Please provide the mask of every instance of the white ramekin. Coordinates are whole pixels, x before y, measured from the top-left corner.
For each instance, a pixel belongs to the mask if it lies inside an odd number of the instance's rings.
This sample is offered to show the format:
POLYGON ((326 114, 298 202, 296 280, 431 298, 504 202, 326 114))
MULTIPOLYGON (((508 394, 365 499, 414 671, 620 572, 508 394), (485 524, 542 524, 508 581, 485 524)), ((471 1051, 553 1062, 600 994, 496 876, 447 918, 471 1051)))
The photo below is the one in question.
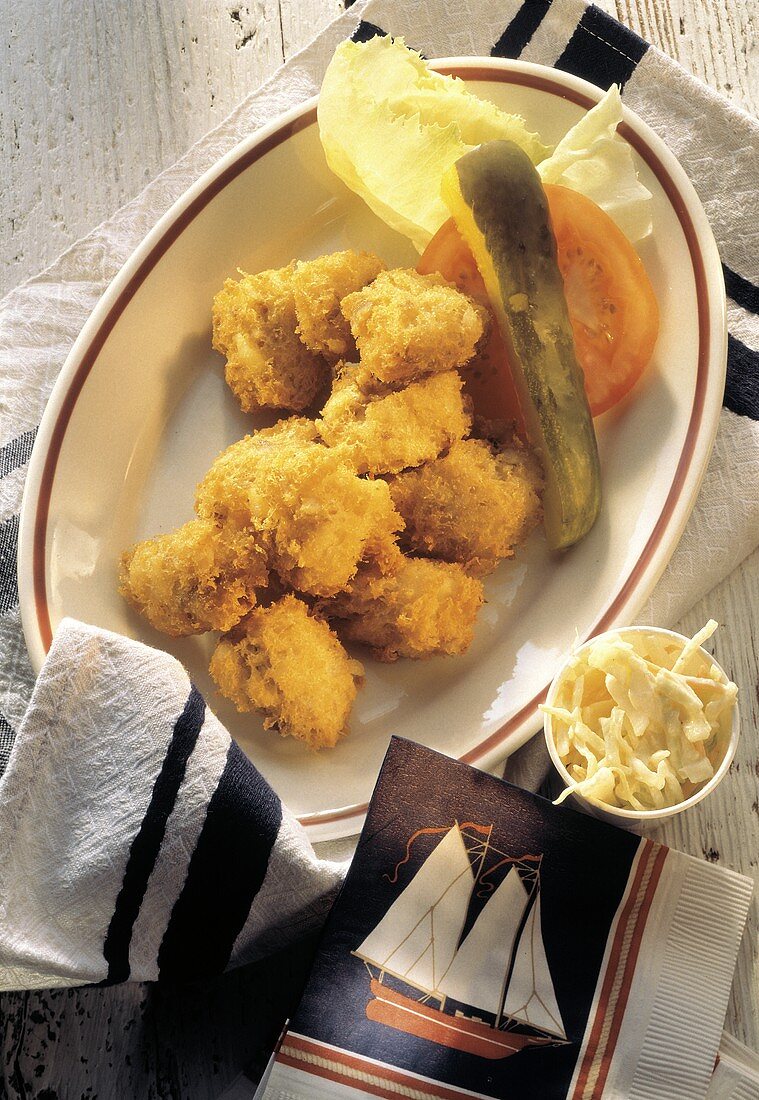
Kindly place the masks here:
MULTIPOLYGON (((671 807, 642 811, 614 807, 592 801, 573 791, 566 801, 573 801, 575 806, 606 822, 625 828, 652 827, 658 825, 700 802, 712 792, 725 776, 735 755, 739 737, 739 710, 737 701, 733 709, 731 734, 723 758, 713 776, 700 788, 685 800, 671 807)), ((579 656, 600 640, 616 635, 624 637, 630 634, 663 634, 684 644, 691 640, 680 634, 667 629, 644 626, 634 626, 609 631, 590 639, 576 649, 558 670, 548 690, 546 705, 554 705, 562 681, 579 656)), ((573 781, 559 756, 554 740, 551 714, 544 714, 544 732, 547 748, 552 761, 565 786, 570 786, 573 781)), ((729 678, 714 657, 701 647, 701 652, 724 675, 726 683, 729 678)))

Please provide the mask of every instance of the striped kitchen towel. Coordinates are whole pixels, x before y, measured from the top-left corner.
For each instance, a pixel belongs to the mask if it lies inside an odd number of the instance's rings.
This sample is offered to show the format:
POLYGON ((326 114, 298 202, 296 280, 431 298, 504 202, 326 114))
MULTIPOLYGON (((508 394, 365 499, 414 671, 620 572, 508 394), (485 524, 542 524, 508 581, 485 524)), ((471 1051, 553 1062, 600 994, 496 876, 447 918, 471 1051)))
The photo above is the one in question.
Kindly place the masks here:
POLYGON ((59 629, 19 731, 9 766, 0 781, 0 990, 207 976, 277 950, 322 922, 345 868, 316 859, 302 829, 210 711, 174 657, 117 635, 68 620, 59 629))
POLYGON ((109 282, 141 239, 182 192, 232 146, 285 110, 317 93, 326 66, 339 40, 391 31, 428 56, 495 54, 560 67, 602 86, 621 83, 625 101, 664 139, 688 172, 706 208, 722 255, 729 298, 730 348, 724 408, 712 461, 681 543, 642 617, 670 625, 759 544, 759 228, 759 127, 623 26, 581 0, 360 0, 128 205, 61 256, 48 270, 11 292, 0 304, 0 770, 9 762, 0 793, 0 983, 4 988, 106 981, 188 972, 209 974, 268 949, 321 917, 341 870, 316 859, 293 820, 198 698, 174 661, 143 646, 74 624, 61 629, 36 692, 20 625, 16 565, 19 511, 29 457, 43 408, 73 341, 109 282))

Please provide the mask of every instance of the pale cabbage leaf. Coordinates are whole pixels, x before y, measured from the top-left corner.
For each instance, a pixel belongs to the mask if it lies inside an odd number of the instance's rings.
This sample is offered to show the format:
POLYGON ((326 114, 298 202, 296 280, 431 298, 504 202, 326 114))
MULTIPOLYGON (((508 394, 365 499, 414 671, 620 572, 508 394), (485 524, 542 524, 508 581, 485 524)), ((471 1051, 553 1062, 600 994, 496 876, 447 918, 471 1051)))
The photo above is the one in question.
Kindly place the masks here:
POLYGON ((617 134, 617 126, 622 120, 622 106, 619 88, 613 84, 602 99, 569 130, 551 155, 537 165, 543 183, 562 185, 585 194, 608 214, 631 241, 636 242, 652 232, 652 195, 638 179, 631 146, 617 134))
POLYGON ((450 215, 439 194, 442 177, 455 161, 485 140, 507 139, 519 144, 536 164, 549 152, 536 134, 529 132, 520 116, 507 114, 492 104, 473 95, 459 79, 434 73, 417 53, 406 48, 404 41, 379 35, 362 44, 347 41, 338 46, 324 76, 318 107, 318 121, 321 140, 329 167, 392 228, 409 237, 420 252, 450 215))

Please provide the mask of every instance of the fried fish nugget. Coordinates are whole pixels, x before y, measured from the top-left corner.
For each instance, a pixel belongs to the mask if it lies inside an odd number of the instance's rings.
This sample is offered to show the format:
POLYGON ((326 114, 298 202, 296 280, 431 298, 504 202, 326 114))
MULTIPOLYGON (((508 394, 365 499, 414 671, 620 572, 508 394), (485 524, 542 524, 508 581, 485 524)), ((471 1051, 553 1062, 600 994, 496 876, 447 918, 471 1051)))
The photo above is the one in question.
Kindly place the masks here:
POLYGON ((367 390, 361 386, 361 368, 347 366, 335 381, 331 395, 324 407, 318 425, 322 437, 329 446, 336 449, 360 473, 384 474, 393 473, 435 459, 445 448, 468 432, 471 420, 467 402, 462 394, 462 380, 455 371, 425 377, 396 392, 382 388, 378 391, 367 390))
POLYGON ((439 275, 420 275, 412 270, 395 269, 383 272, 367 287, 346 297, 340 306, 348 320, 359 351, 362 366, 382 382, 391 384, 404 383, 425 374, 453 370, 470 361, 482 336, 487 316, 483 308, 451 286, 439 275))
POLYGON ((404 544, 412 551, 463 564, 469 572, 479 575, 490 573, 501 559, 513 557, 514 551, 541 520, 540 494, 542 487, 539 465, 530 452, 516 442, 497 450, 482 440, 467 439, 455 443, 446 455, 417 470, 408 470, 390 481, 390 489, 395 505, 405 522, 404 544))
POLYGON ((195 507, 199 516, 213 519, 220 525, 230 525, 236 528, 245 528, 252 523, 250 488, 252 482, 270 474, 274 452, 289 450, 318 440, 318 431, 315 422, 306 418, 292 417, 278 421, 273 427, 259 430, 239 440, 219 454, 196 489, 195 507))
POLYGON ((157 629, 174 637, 216 630, 226 631, 236 624, 256 603, 256 589, 266 585, 268 575, 265 554, 253 532, 237 532, 235 538, 229 538, 209 519, 197 519, 187 523, 175 531, 137 544, 121 556, 120 593, 157 629))
POLYGON ((291 594, 268 607, 255 609, 232 633, 221 639, 211 659, 210 673, 222 694, 231 700, 240 711, 262 710, 265 715, 264 725, 304 742, 314 749, 333 746, 346 733, 349 716, 363 672, 362 665, 348 655, 327 623, 312 616, 303 602, 291 594))
POLYGON ((349 324, 340 309, 341 300, 350 294, 359 290, 375 279, 379 272, 385 269, 385 263, 371 252, 347 250, 323 256, 311 261, 297 263, 293 276, 293 285, 300 338, 312 351, 321 355, 330 363, 355 356, 356 350, 349 324))
POLYGON ((290 422, 290 427, 279 432, 259 433, 232 446, 218 458, 198 488, 196 501, 199 514, 223 524, 252 527, 262 533, 271 563, 283 581, 299 591, 327 597, 343 589, 354 575, 360 561, 367 556, 380 558, 395 549, 396 534, 404 526, 393 506, 386 482, 360 479, 339 454, 325 446, 302 438, 307 432, 306 426, 290 422))
POLYGON ((243 410, 247 412, 263 407, 281 408, 300 411, 309 406, 329 379, 329 369, 325 360, 307 348, 298 336, 293 280, 295 262, 284 268, 265 271, 252 275, 244 274, 239 281, 228 279, 213 302, 213 347, 227 357, 225 379, 237 397, 243 410))
POLYGON ((329 601, 322 601, 318 610, 333 622, 344 639, 367 644, 379 660, 392 661, 399 657, 424 658, 437 654, 462 654, 471 644, 476 616, 484 598, 481 582, 467 574, 461 565, 427 559, 406 558, 400 555, 395 572, 383 573, 373 565, 362 566, 348 590, 329 601))
POLYGON ((283 457, 275 463, 275 481, 260 494, 270 505, 264 524, 274 535, 272 562, 281 578, 297 590, 316 595, 328 596, 343 589, 355 574, 360 561, 367 557, 383 557, 395 548, 396 536, 403 524, 393 506, 386 482, 361 479, 331 450, 315 443, 283 457))

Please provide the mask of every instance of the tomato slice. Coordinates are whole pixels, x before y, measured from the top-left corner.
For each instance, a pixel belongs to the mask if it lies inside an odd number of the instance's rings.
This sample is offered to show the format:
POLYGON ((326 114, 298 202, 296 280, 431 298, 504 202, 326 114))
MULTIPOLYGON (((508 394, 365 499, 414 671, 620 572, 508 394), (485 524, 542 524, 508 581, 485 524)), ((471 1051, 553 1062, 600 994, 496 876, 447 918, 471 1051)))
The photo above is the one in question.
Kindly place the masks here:
MULTIPOLYGON (((584 374, 586 391, 593 416, 598 416, 620 401, 633 387, 651 359, 659 329, 659 312, 654 292, 642 262, 628 239, 605 212, 581 193, 556 185, 545 185, 557 246, 558 263, 562 274, 578 360, 584 374)), ((487 294, 473 258, 451 219, 444 224, 429 244, 418 265, 419 272, 438 271, 478 301, 487 303, 487 294)), ((504 365, 508 363, 505 348, 494 322, 481 367, 478 357, 472 368, 483 373, 485 387, 478 378, 472 388, 474 403, 507 408, 516 395, 504 365), (496 376, 507 374, 509 384, 501 387, 496 376)), ((497 415, 514 417, 513 411, 497 415)))
POLYGON ((587 197, 573 190, 556 185, 545 185, 557 245, 558 261, 564 281, 565 291, 578 359, 585 375, 587 392, 593 416, 599 415, 620 401, 636 383, 651 359, 659 331, 659 310, 654 292, 642 262, 631 243, 609 216, 587 197))

